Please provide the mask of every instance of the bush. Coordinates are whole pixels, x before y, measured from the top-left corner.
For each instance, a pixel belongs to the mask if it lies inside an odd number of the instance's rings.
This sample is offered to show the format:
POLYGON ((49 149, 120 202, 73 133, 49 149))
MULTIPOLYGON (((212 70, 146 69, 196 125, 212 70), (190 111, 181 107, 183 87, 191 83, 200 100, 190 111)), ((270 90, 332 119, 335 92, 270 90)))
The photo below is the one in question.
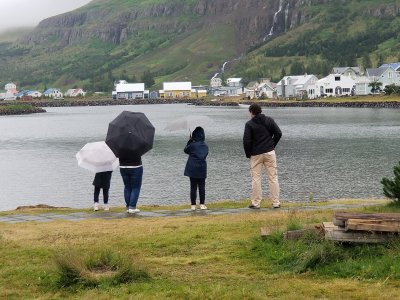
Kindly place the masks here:
POLYGON ((58 255, 55 259, 58 270, 57 288, 76 287, 91 288, 98 287, 102 285, 107 286, 115 286, 121 284, 146 280, 150 279, 149 274, 141 268, 132 265, 132 263, 126 259, 124 259, 119 255, 109 250, 106 250, 97 255, 92 256, 88 258, 82 258, 82 256, 78 254, 70 252, 58 255))
POLYGON ((394 167, 394 174, 395 176, 393 180, 391 180, 388 178, 384 177, 381 181, 383 185, 383 192, 385 196, 393 200, 397 203, 400 203, 400 161, 399 164, 394 167))

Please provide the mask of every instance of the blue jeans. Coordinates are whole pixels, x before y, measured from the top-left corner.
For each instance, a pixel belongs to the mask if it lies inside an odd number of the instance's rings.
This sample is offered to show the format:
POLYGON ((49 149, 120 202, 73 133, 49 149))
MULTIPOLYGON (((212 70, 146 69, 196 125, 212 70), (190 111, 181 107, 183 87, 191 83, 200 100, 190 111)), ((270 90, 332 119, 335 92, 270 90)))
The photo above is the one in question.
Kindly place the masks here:
POLYGON ((140 193, 142 183, 143 171, 143 166, 136 168, 120 168, 120 172, 125 186, 124 191, 124 195, 126 206, 130 209, 135 209, 137 204, 140 193))

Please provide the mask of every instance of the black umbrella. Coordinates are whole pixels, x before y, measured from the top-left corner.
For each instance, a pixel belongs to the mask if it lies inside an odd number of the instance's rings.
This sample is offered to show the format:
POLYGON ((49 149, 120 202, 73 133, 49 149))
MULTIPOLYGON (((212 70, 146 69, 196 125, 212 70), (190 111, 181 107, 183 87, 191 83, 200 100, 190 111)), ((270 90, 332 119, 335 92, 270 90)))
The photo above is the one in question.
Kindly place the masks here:
POLYGON ((106 143, 114 153, 118 157, 129 155, 136 155, 140 156, 152 149, 154 138, 155 128, 144 114, 140 112, 134 112, 124 111, 114 119, 109 125, 106 139, 106 143))

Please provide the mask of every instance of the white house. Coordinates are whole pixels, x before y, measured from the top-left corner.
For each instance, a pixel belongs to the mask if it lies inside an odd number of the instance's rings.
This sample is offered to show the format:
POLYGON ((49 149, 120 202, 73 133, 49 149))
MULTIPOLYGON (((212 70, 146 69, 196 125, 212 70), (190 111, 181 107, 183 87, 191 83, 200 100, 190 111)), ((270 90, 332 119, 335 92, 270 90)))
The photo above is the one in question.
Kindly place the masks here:
POLYGON ((243 87, 243 86, 242 82, 241 84, 242 78, 228 78, 226 81, 227 85, 230 87, 243 87))
POLYGON ((82 90, 84 89, 78 88, 74 89, 71 89, 67 90, 67 92, 65 94, 66 97, 80 97, 80 96, 84 97, 86 94, 87 93, 82 90))
POLYGON ((396 71, 393 67, 389 66, 390 67, 384 67, 367 69, 366 74, 370 81, 373 82, 381 82, 382 84, 381 88, 383 89, 388 85, 394 84, 396 85, 400 85, 400 73, 396 71))
POLYGON ((400 72, 400 62, 395 62, 397 63, 389 63, 381 65, 380 68, 391 67, 397 72, 400 72))
POLYGON ((262 79, 257 88, 256 95, 259 98, 266 97, 270 99, 275 98, 276 92, 276 84, 271 82, 269 79, 262 79))
POLYGON ((211 88, 217 88, 222 86, 222 79, 217 77, 213 77, 210 81, 210 84, 211 88))
POLYGON ((42 93, 38 91, 28 91, 26 95, 29 96, 31 96, 33 98, 40 98, 42 97, 42 93))
POLYGON ((338 74, 353 78, 354 79, 355 79, 363 75, 360 68, 358 67, 334 67, 331 73, 332 74, 338 74))
POLYGON ((5 86, 6 93, 7 92, 13 93, 15 92, 17 87, 16 84, 12 83, 7 83, 5 86))
POLYGON ((146 95, 145 84, 143 83, 120 83, 116 84, 116 98, 119 99, 141 99, 148 98, 148 90, 147 93, 147 98, 146 95))
POLYGON ((276 90, 278 98, 282 98, 286 99, 291 98, 297 98, 304 99, 302 98, 316 99, 316 85, 318 78, 314 75, 310 75, 304 74, 306 75, 294 76, 286 76, 281 79, 277 84, 276 90))
POLYGON ((159 91, 160 98, 168 99, 183 98, 188 98, 192 97, 192 83, 190 82, 164 82, 163 85, 163 90, 159 91))
POLYGON ((61 98, 63 97, 63 93, 58 89, 54 88, 50 88, 46 90, 43 94, 45 97, 52 98, 61 98))
POLYGON ((244 91, 246 98, 253 99, 257 97, 257 91, 259 84, 259 82, 255 81, 251 81, 253 82, 249 82, 249 84, 245 87, 244 91))
POLYGON ((355 94, 356 85, 355 80, 348 76, 340 74, 331 74, 317 81, 316 86, 317 87, 316 92, 316 97, 331 96, 335 97, 346 96, 350 96, 355 94))
POLYGON ((371 81, 367 76, 360 76, 362 77, 358 77, 355 81, 356 88, 355 89, 355 95, 364 96, 370 94, 371 94, 371 87, 368 85, 372 82, 371 81))
POLYGON ((7 100, 16 100, 17 97, 15 96, 18 92, 16 88, 17 88, 16 84, 12 83, 7 83, 5 86, 5 92, 1 97, 2 99, 7 100))

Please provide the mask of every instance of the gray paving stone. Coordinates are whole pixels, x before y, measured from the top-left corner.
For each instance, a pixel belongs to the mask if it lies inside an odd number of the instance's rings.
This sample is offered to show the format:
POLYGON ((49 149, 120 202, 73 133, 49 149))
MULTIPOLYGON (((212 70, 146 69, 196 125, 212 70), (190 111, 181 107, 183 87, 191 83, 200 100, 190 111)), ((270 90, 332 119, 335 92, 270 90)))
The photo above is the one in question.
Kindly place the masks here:
POLYGON ((0 217, 0 222, 10 222, 8 221, 16 220, 16 219, 10 216, 11 217, 8 216, 4 216, 6 217, 0 217))

